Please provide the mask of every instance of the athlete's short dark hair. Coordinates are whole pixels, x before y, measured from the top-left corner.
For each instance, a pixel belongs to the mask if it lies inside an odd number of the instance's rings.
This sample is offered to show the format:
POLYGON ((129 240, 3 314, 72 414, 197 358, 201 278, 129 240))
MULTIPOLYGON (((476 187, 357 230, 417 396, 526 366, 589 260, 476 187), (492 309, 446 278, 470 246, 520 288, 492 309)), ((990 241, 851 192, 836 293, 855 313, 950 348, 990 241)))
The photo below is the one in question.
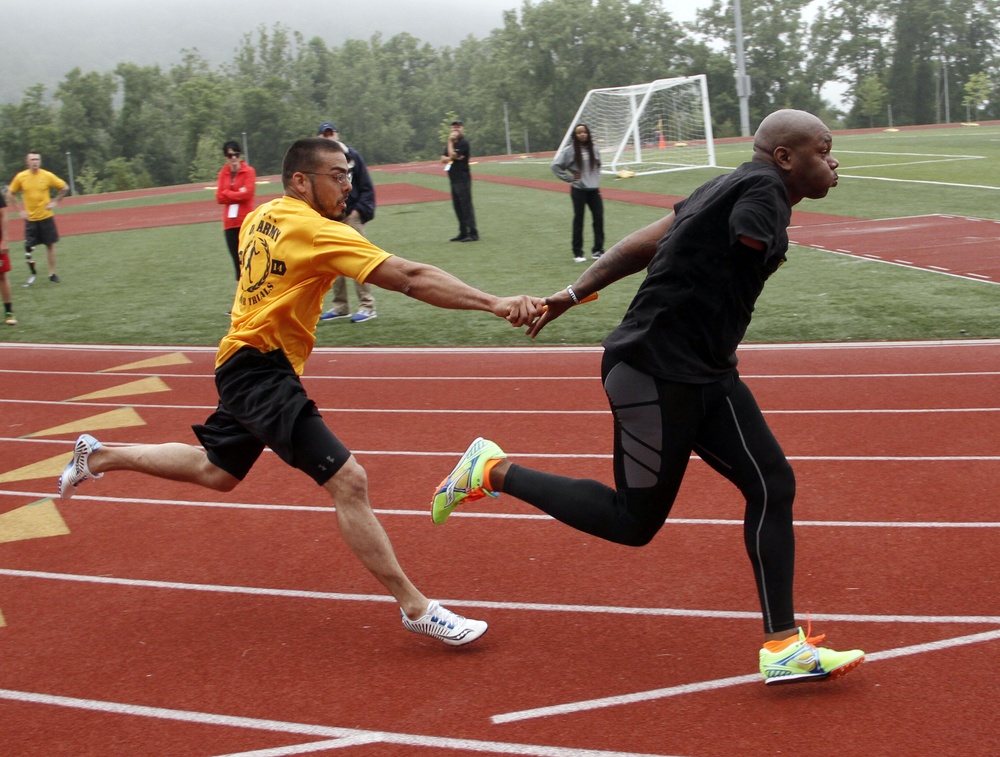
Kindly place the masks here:
POLYGON ((347 151, 343 144, 338 141, 321 137, 315 137, 297 140, 289 147, 283 159, 282 172, 282 184, 287 188, 293 174, 297 172, 312 171, 323 167, 323 158, 331 153, 339 153, 347 156, 347 151))

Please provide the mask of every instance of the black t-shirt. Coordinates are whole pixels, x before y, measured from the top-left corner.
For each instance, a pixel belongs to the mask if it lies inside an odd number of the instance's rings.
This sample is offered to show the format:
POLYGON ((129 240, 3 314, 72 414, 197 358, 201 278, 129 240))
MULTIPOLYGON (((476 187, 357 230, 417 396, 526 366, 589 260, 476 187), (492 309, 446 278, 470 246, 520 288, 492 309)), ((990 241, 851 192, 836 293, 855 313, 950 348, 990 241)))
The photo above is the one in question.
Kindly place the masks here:
POLYGON ((788 246, 787 228, 791 217, 791 204, 777 168, 765 163, 747 162, 731 173, 711 180, 674 206, 675 218, 647 268, 647 275, 620 324, 602 343, 607 350, 641 371, 663 378, 688 383, 708 383, 736 369, 736 350, 749 325, 756 300, 768 278, 785 259, 788 246), (759 252, 739 242, 742 235, 762 242, 766 247, 759 252))
MULTIPOLYGON (((448 171, 450 179, 455 179, 470 178, 469 158, 470 152, 470 146, 468 141, 463 135, 454 143, 454 151, 456 159, 453 160, 448 171), (462 155, 462 159, 457 158, 462 155)), ((442 154, 447 155, 447 147, 442 154)))

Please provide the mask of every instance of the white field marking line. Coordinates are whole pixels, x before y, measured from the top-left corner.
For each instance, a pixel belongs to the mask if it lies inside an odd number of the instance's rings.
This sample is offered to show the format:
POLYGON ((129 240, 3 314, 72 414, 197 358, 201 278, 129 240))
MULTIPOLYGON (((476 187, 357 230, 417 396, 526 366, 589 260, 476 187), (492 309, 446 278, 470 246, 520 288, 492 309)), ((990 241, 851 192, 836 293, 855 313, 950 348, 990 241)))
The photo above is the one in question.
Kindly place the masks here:
MULTIPOLYGON (((506 713, 493 716, 491 722, 498 724, 562 715, 688 694, 697 693, 750 683, 763 685, 759 674, 750 674, 670 687, 648 691, 506 713)), ((1000 630, 987 632, 887 650, 866 655, 866 663, 875 662, 905 656, 945 650, 965 645, 982 643, 1000 639, 1000 630)))
MULTIPOLYGON (((388 595, 370 595, 227 585, 201 584, 126 578, 0 568, 0 576, 40 580, 49 580, 117 586, 224 594, 230 594, 328 601, 354 602, 395 603, 395 599, 388 595)), ((680 617, 726 619, 760 619, 760 611, 719 610, 562 604, 440 598, 441 604, 466 608, 528 612, 567 613, 643 617, 680 617)), ((813 621, 865 623, 950 624, 977 624, 1000 625, 1000 616, 947 616, 814 613, 809 615, 813 621)))
POLYGON ((376 733, 349 737, 271 748, 218 755, 214 757, 286 757, 293 755, 309 754, 314 752, 344 748, 348 748, 354 746, 380 743, 384 740, 376 733))
MULTIPOLYGON (((339 355, 371 355, 375 354, 402 355, 441 354, 486 354, 507 353, 525 355, 544 354, 548 355, 559 354, 601 352, 603 348, 595 346, 551 346, 531 345, 522 347, 315 347, 311 354, 335 357, 339 355)), ((153 345, 74 344, 60 343, 24 343, 2 342, 0 349, 49 351, 108 352, 124 355, 132 353, 209 353, 213 355, 217 353, 217 347, 153 345)))
POLYGON ((881 263, 914 269, 966 280, 973 280, 991 284, 1000 284, 1000 281, 994 281, 991 277, 974 273, 961 273, 939 270, 933 270, 927 266, 918 266, 882 258, 877 255, 840 250, 833 250, 820 246, 795 242, 796 244, 818 250, 851 257, 858 259, 865 259, 881 263))
POLYGON ((552 746, 440 737, 380 731, 371 731, 274 720, 243 717, 79 698, 4 689, 0 689, 0 700, 71 708, 120 715, 190 723, 351 740, 353 744, 373 743, 377 742, 429 748, 462 750, 484 753, 523 755, 533 757, 671 757, 667 755, 557 747, 552 746))
POLYGON ((866 155, 899 156, 914 157, 941 158, 950 158, 964 160, 971 160, 986 159, 986 156, 975 155, 953 154, 917 153, 885 151, 871 151, 843 150, 837 149, 832 152, 839 154, 866 155))
MULTIPOLYGON (((439 355, 464 355, 468 354, 492 356, 498 354, 524 356, 547 355, 563 355, 577 353, 604 353, 603 346, 575 346, 557 347, 528 346, 524 347, 316 347, 311 355, 324 355, 333 359, 346 355, 398 355, 417 356, 429 354, 439 355)), ((740 351, 790 351, 843 350, 853 351, 872 349, 955 348, 1000 345, 1000 339, 990 338, 973 339, 869 342, 791 343, 745 343, 740 345, 740 351)), ((147 346, 47 344, 0 342, 0 350, 83 351, 127 354, 131 352, 181 352, 185 353, 216 352, 216 348, 183 346, 147 346)), ((925 218, 931 216, 925 215, 904 218, 925 218)), ((95 373, 107 374, 107 370, 95 373)), ((949 215, 944 217, 965 217, 949 215)), ((314 360, 314 367, 320 362, 314 360)))
MULTIPOLYGON (((472 354, 483 355, 508 354, 521 356, 548 355, 561 355, 577 353, 604 353, 603 346, 578 346, 474 347, 316 347, 311 355, 323 355, 335 359, 339 356, 403 355, 416 356, 427 354, 458 355, 472 354)), ((843 350, 902 348, 989 346, 1000 346, 1000 338, 980 338, 976 339, 867 342, 791 343, 745 343, 739 346, 741 350, 786 351, 843 350)), ((196 347, 96 345, 47 344, 0 342, 0 351, 7 349, 15 350, 34 349, 45 351, 86 351, 119 353, 126 354, 133 351, 144 352, 181 352, 188 353, 207 352, 216 353, 216 348, 196 347)), ((990 221, 951 214, 926 214, 884 219, 856 219, 862 222, 935 217, 960 218, 990 221)), ((843 225, 839 220, 835 225, 843 225)))
MULTIPOLYGON (((520 410, 514 409, 443 409, 371 408, 340 408, 320 407, 321 412, 326 414, 405 415, 494 415, 503 416, 538 415, 579 416, 611 416, 608 409, 579 410, 543 409, 520 410)), ((763 410, 763 415, 832 415, 919 415, 949 413, 992 413, 1000 411, 1000 407, 954 407, 950 408, 865 408, 843 409, 782 409, 763 410)), ((0 437, 0 441, 48 444, 67 444, 73 441, 32 437, 0 437)), ((131 404, 127 405, 107 404, 99 407, 127 407, 135 409, 186 409, 179 406, 166 406, 131 404)), ((385 451, 379 452, 365 451, 369 454, 405 454, 446 455, 452 453, 409 453, 385 451)), ((103 442, 111 446, 130 446, 126 443, 103 442)), ((20 406, 26 403, 17 402, 20 406)))
MULTIPOLYGON (((927 219, 957 219, 972 222, 979 222, 989 224, 1000 224, 1000 220, 949 213, 927 213, 918 215, 879 217, 881 218, 855 218, 834 220, 828 223, 818 224, 818 226, 866 226, 879 225, 889 221, 919 221, 927 219)), ((815 224, 788 227, 793 229, 816 228, 815 224)), ((846 346, 851 343, 844 342, 839 344, 846 346)), ((901 225, 900 229, 910 228, 901 225)), ((953 343, 951 340, 945 343, 953 343)))
MULTIPOLYGON (((861 455, 787 455, 788 461, 809 462, 915 462, 919 463, 934 462, 990 462, 1000 460, 999 455, 919 455, 915 456, 861 455)), ((356 450, 351 454, 378 457, 456 458, 461 456, 464 452, 430 452, 379 450, 356 450)), ((609 453, 533 453, 520 452, 509 454, 509 457, 541 459, 574 460, 610 460, 613 456, 609 453)), ((67 445, 66 441, 9 439, 9 441, 67 445)), ((132 444, 112 443, 104 443, 108 446, 133 446, 132 444)), ((693 461, 701 461, 697 455, 692 454, 689 459, 693 461)), ((53 496, 51 491, 40 496, 53 496)), ((265 449, 265 453, 273 454, 273 450, 265 449)))
MULTIPOLYGON (((866 180, 890 182, 908 184, 916 184, 946 187, 952 187, 967 188, 989 190, 1000 190, 1000 186, 980 185, 924 180, 900 179, 884 177, 866 176, 861 176, 838 173, 839 178, 843 179, 866 180)), ((935 161, 925 161, 928 162, 937 162, 935 161)), ((900 165, 908 165, 906 164, 897 164, 900 165)))
MULTIPOLYGON (((885 168, 893 169, 925 164, 932 164, 981 159, 976 157, 964 157, 955 156, 947 158, 941 158, 921 160, 909 160, 897 162, 852 164, 846 167, 849 170, 863 170, 885 168)), ((848 178, 877 178, 875 177, 864 177, 849 175, 848 178)), ((841 174, 838 170, 838 177, 845 177, 845 174, 841 174)))
MULTIPOLYGON (((466 381, 470 382, 513 381, 519 382, 600 380, 600 375, 594 374, 550 376, 489 376, 417 375, 364 375, 350 376, 320 375, 307 377, 308 382, 321 381, 466 381)), ((761 374, 740 373, 742 379, 835 379, 858 378, 900 378, 988 376, 999 375, 1000 371, 921 371, 916 372, 866 373, 761 374)), ((153 377, 162 379, 191 378, 209 381, 215 380, 209 375, 189 375, 179 376, 151 373, 109 374, 101 372, 46 371, 46 375, 101 377, 130 378, 153 377)), ((31 400, 31 403, 68 406, 103 406, 111 404, 133 406, 199 409, 216 406, 160 404, 140 405, 130 403, 88 402, 62 400, 31 400)), ((37 371, 0 369, 0 374, 24 374, 37 377, 37 371)), ((848 255, 859 256, 848 250, 830 250, 826 248, 815 248, 848 255)), ((21 403, 26 401, 0 398, 0 402, 21 403)), ((883 259, 866 253, 862 256, 883 259)), ((740 350, 749 349, 741 346, 740 350)))
MULTIPOLYGON (((113 497, 76 494, 73 498, 75 502, 85 501, 104 504, 145 505, 169 507, 191 507, 278 512, 306 512, 327 514, 336 512, 335 506, 289 505, 258 503, 244 503, 113 497)), ((1000 522, 930 521, 825 521, 793 520, 793 526, 798 527, 850 528, 896 528, 961 529, 1000 528, 1000 522)), ((536 513, 510 513, 457 511, 450 516, 458 518, 556 522, 550 515, 536 513)), ((728 526, 743 527, 743 521, 736 519, 702 518, 668 518, 665 526, 694 525, 728 526)), ((425 509, 372 508, 377 515, 428 517, 425 509)), ((38 499, 55 498, 54 494, 9 490, 0 490, 0 496, 31 497, 38 499)))
MULTIPOLYGON (((899 168, 917 165, 985 159, 983 156, 946 156, 937 158, 930 158, 922 160, 910 160, 895 162, 860 164, 852 164, 847 166, 848 170, 864 170, 878 168, 899 168)), ((844 151, 834 151, 842 154, 844 151)))

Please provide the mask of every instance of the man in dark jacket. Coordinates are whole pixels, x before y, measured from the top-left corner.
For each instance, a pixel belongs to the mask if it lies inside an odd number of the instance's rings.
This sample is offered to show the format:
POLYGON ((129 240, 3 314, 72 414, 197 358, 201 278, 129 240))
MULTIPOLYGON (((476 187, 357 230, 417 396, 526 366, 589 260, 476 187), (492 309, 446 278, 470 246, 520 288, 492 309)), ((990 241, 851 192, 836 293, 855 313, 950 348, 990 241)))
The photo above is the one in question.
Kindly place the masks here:
POLYGON ((452 121, 449 137, 441 157, 449 176, 454 209, 459 222, 459 234, 450 240, 454 242, 474 242, 479 240, 471 194, 471 177, 469 165, 470 145, 464 134, 464 126, 462 120, 452 121))
MULTIPOLYGON (((352 147, 345 144, 351 175, 352 188, 348 197, 346 214, 341 220, 365 236, 365 225, 374 218, 375 210, 375 190, 364 161, 360 154, 352 147)), ((359 306, 358 312, 351 315, 347 291, 347 283, 344 277, 338 277, 332 287, 333 307, 321 315, 321 321, 328 321, 349 318, 351 323, 358 323, 373 319, 377 316, 374 298, 369 284, 355 283, 359 306)), ((339 131, 332 122, 324 122, 319 127, 318 136, 339 141, 339 131)))

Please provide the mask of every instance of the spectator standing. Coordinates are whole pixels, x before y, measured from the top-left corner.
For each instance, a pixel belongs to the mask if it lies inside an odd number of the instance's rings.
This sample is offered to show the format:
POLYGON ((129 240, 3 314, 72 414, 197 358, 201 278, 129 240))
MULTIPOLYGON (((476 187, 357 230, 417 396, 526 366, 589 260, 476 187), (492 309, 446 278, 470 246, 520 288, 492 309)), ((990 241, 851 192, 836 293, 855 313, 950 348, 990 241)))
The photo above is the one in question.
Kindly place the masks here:
POLYGON ((226 163, 219 172, 217 179, 216 200, 223 208, 223 225, 225 238, 235 269, 235 279, 239 281, 241 270, 239 248, 239 231, 244 219, 254 206, 256 183, 256 170, 242 159, 242 149, 237 141, 227 141, 222 148, 226 163))
POLYGON ((459 234, 449 240, 455 242, 475 242, 479 240, 471 194, 471 174, 469 165, 470 145, 464 133, 464 123, 456 118, 451 124, 451 130, 441 158, 449 175, 453 205, 459 224, 459 234))
POLYGON ((37 272, 32 250, 40 244, 47 247, 48 280, 53 283, 61 283, 56 271, 56 259, 55 246, 59 239, 53 211, 68 191, 67 183, 53 173, 41 168, 42 158, 38 152, 29 152, 26 157, 27 168, 15 175, 7 190, 7 201, 12 211, 22 213, 25 218, 25 240, 26 260, 31 273, 24 286, 30 286, 35 282, 37 272), (23 209, 18 208, 17 198, 18 192, 22 195, 23 209), (55 197, 50 193, 56 191, 55 197))
MULTIPOLYGON (((365 227, 375 216, 375 193, 373 184, 362 156, 353 148, 340 141, 338 128, 332 122, 323 122, 319 127, 318 136, 338 141, 345 148, 350 172, 351 190, 347 198, 346 214, 340 220, 358 231, 362 236, 366 236, 365 227)), ((347 279, 341 275, 334 282, 332 288, 333 302, 331 308, 320 316, 320 320, 327 321, 349 318, 352 323, 364 322, 377 317, 377 312, 370 284, 354 281, 359 305, 358 313, 351 315, 347 289, 347 279)))
POLYGON ((4 324, 13 326, 17 324, 12 308, 12 294, 10 282, 7 274, 11 269, 9 250, 9 240, 7 210, 5 192, 0 195, 0 296, 3 302, 4 310, 4 324))
POLYGON ((601 162, 599 153, 594 147, 591 132, 585 123, 575 125, 571 143, 561 150, 551 165, 553 172, 562 180, 571 183, 571 197, 573 209, 572 236, 572 251, 575 262, 584 262, 583 231, 586 207, 591 210, 593 233, 592 259, 597 259, 603 254, 604 240, 604 215, 602 198, 599 187, 601 162))

